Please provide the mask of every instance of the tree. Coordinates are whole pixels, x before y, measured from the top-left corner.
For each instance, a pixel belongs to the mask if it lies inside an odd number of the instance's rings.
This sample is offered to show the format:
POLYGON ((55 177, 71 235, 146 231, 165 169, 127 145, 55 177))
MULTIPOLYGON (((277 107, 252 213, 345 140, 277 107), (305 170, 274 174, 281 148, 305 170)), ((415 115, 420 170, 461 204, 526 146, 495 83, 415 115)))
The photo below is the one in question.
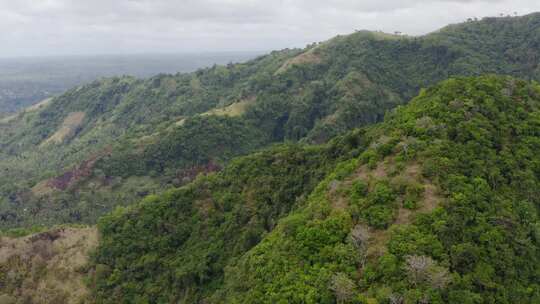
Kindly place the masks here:
POLYGON ((431 257, 427 256, 410 255, 406 257, 406 267, 407 273, 410 279, 414 286, 423 283, 427 283, 431 287, 437 289, 441 289, 446 287, 450 280, 448 270, 445 268, 437 265, 436 263, 431 257))
POLYGON ((427 279, 429 271, 429 269, 435 265, 435 263, 431 257, 425 256, 411 255, 406 257, 406 270, 411 282, 416 286, 427 279))
POLYGON ((360 256, 360 263, 362 267, 365 265, 367 249, 368 247, 368 241, 370 237, 369 231, 367 227, 359 224, 354 227, 351 232, 349 237, 352 243, 358 251, 360 256))
POLYGON ((347 275, 343 273, 336 273, 332 278, 330 284, 330 289, 335 292, 336 299, 338 304, 342 303, 346 303, 347 301, 351 300, 355 292, 355 285, 353 281, 349 279, 347 275))
POLYGON ((396 293, 393 293, 389 296, 389 300, 390 304, 402 304, 404 303, 404 299, 402 295, 396 293))

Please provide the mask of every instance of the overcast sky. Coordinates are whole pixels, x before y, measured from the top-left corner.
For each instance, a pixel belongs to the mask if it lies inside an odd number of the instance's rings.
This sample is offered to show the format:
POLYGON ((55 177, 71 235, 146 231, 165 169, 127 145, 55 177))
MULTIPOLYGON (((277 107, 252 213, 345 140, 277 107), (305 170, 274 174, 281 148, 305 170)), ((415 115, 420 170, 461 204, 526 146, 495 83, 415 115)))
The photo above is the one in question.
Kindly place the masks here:
POLYGON ((357 29, 380 30, 388 32, 400 31, 412 35, 425 34, 449 23, 461 22, 470 17, 493 16, 501 14, 525 14, 540 10, 540 0, 284 0, 0 0, 0 57, 79 54, 105 54, 233 51, 259 51, 303 46, 308 43, 325 40, 335 35, 349 33, 357 29))

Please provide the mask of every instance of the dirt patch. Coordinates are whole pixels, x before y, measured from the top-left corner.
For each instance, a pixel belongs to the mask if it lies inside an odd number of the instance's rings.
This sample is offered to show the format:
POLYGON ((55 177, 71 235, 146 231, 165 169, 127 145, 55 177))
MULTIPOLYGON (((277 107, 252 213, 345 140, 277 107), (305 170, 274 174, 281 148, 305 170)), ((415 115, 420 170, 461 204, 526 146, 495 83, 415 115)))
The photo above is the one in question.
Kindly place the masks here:
POLYGON ((313 48, 299 55, 288 60, 276 71, 274 75, 278 75, 283 73, 285 72, 290 68, 295 65, 308 64, 317 64, 321 62, 322 60, 320 56, 313 51, 317 48, 313 48))
POLYGON ((341 196, 339 196, 336 198, 331 200, 333 209, 340 210, 344 210, 347 208, 348 204, 346 200, 346 199, 341 196))
MULTIPOLYGON (((343 195, 343 194, 339 192, 339 190, 342 185, 342 183, 336 180, 333 181, 329 183, 329 190, 327 193, 327 198, 329 202, 330 202, 333 209, 338 210, 344 210, 347 208, 348 204, 347 200, 343 195)), ((345 181, 346 184, 343 185, 349 185, 350 183, 345 181)))
MULTIPOLYGON (((244 114, 249 105, 253 104, 255 101, 255 97, 248 97, 250 98, 243 99, 223 108, 219 108, 211 110, 201 114, 203 116, 210 115, 235 117, 240 116, 244 114)), ((184 123, 182 119, 181 125, 184 123)))
POLYGON ((393 224, 398 225, 402 225, 410 223, 412 211, 408 209, 401 207, 400 207, 398 211, 398 214, 393 224))
POLYGON ((438 190, 436 186, 432 184, 425 184, 425 189, 423 201, 422 200, 422 205, 419 210, 420 212, 427 213, 432 211, 439 206, 442 199, 440 198, 438 194, 438 190))
MULTIPOLYGON (((394 221, 390 226, 410 224, 416 215, 423 213, 429 213, 439 206, 442 199, 438 194, 438 188, 430 181, 422 177, 421 173, 422 171, 421 165, 415 162, 407 164, 402 170, 396 171, 397 167, 393 158, 389 157, 382 161, 380 161, 374 169, 370 169, 367 165, 360 166, 351 179, 345 180, 343 185, 351 184, 353 180, 361 179, 370 187, 377 180, 383 180, 391 177, 391 183, 396 183, 400 180, 415 182, 420 184, 424 187, 424 191, 418 202, 419 209, 411 210, 403 207, 404 196, 400 197, 397 202, 399 205, 396 210, 396 217, 394 221)), ((369 228, 370 233, 370 237, 367 254, 368 259, 373 260, 384 254, 387 250, 386 245, 390 237, 390 228, 386 229, 379 229, 369 228)), ((329 192, 329 196, 334 207, 348 206, 346 199, 334 194, 337 187, 330 187, 329 192)))
POLYGON ((387 171, 387 164, 384 162, 380 162, 375 169, 375 170, 372 171, 372 176, 375 178, 379 179, 383 179, 387 177, 388 176, 387 171))
POLYGON ((421 166, 417 163, 412 163, 407 166, 404 171, 405 176, 412 179, 421 179, 421 175, 420 177, 421 171, 421 166))
POLYGON ((362 165, 356 170, 355 174, 355 178, 365 180, 363 181, 368 181, 369 177, 370 169, 366 166, 368 165, 362 165))
POLYGON ((174 123, 174 125, 180 127, 178 126, 183 126, 186 120, 186 118, 182 118, 180 119, 174 123))
POLYGON ((50 137, 44 141, 41 145, 43 146, 52 143, 57 144, 61 143, 65 140, 75 135, 78 129, 82 123, 85 117, 85 112, 72 112, 65 118, 62 124, 58 130, 50 137))
MULTIPOLYGON (((256 98, 255 96, 252 96, 235 102, 225 107, 212 109, 206 112, 199 114, 202 116, 206 116, 210 115, 221 116, 235 117, 243 115, 246 111, 249 106, 255 102, 256 98)), ((172 130, 176 127, 180 127, 184 125, 188 117, 180 116, 175 119, 176 121, 172 125, 168 127, 168 130, 172 130)))
POLYGON ((33 195, 39 197, 45 196, 50 194, 54 192, 54 188, 51 188, 48 184, 49 180, 45 180, 38 183, 33 187, 30 190, 33 195))
POLYGON ((390 233, 386 230, 382 230, 370 229, 370 238, 368 244, 367 256, 368 260, 374 260, 383 255, 388 251, 386 245, 390 238, 390 233))
POLYGON ((92 174, 92 170, 97 159, 96 158, 87 160, 82 163, 74 169, 70 170, 59 176, 48 180, 47 185, 50 188, 61 190, 66 190, 69 186, 73 184, 77 181, 89 176, 92 174))
POLYGON ((397 225, 410 224, 415 215, 421 213, 428 213, 434 210, 439 205, 442 200, 437 194, 438 191, 436 186, 426 179, 421 176, 421 166, 417 163, 410 164, 404 169, 402 175, 395 178, 404 178, 408 180, 416 181, 424 186, 424 191, 419 202, 419 208, 415 210, 410 210, 400 206, 396 219, 394 223, 397 225))
POLYGON ((0 124, 6 124, 14 120, 18 117, 19 114, 15 114, 13 115, 7 116, 3 118, 0 118, 0 124))
POLYGON ((376 167, 374 169, 370 169, 367 165, 360 166, 356 172, 355 177, 357 179, 362 179, 367 182, 371 179, 385 179, 387 178, 396 171, 395 160, 390 157, 378 162, 376 167))
POLYGON ((65 190, 72 185, 81 180, 92 175, 94 167, 97 161, 103 156, 108 155, 112 152, 111 147, 109 147, 92 156, 74 168, 63 173, 63 174, 38 183, 31 190, 32 194, 36 196, 42 196, 47 195, 51 193, 56 190, 65 190))

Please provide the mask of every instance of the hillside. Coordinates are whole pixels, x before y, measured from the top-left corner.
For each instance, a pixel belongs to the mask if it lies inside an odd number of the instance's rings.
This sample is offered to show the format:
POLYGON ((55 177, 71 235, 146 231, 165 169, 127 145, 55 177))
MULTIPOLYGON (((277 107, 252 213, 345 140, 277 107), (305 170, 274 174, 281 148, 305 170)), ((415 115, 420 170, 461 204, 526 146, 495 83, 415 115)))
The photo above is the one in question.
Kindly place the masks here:
POLYGON ((383 123, 349 133, 321 146, 292 146, 276 147, 233 161, 221 172, 199 177, 195 182, 157 196, 151 196, 137 204, 103 217, 98 224, 101 239, 93 260, 90 302, 105 303, 500 303, 535 303, 540 301, 540 238, 539 197, 540 156, 536 152, 540 146, 540 88, 538 84, 501 76, 450 79, 421 92, 419 96, 390 114, 383 123))
POLYGON ((84 282, 85 268, 88 262, 90 250, 94 249, 97 244, 97 232, 95 228, 73 228, 64 227, 21 238, 0 237, 0 303, 6 304, 25 303, 47 304, 52 303, 78 303, 87 297, 88 291, 84 282))
POLYGON ((230 62, 239 62, 255 57, 257 53, 241 52, 219 52, 215 53, 185 54, 114 55, 73 56, 59 56, 0 58, 0 116, 7 113, 12 114, 47 98, 61 94, 75 86, 87 83, 99 78, 123 75, 132 75, 138 77, 150 77, 160 73, 190 72, 200 68, 214 64, 226 64, 230 62))
POLYGON ((387 111, 415 96, 420 89, 452 76, 491 73, 507 74, 526 79, 539 79, 540 14, 534 14, 523 17, 507 18, 491 18, 452 26, 422 37, 394 36, 368 32, 359 32, 312 45, 303 50, 286 50, 275 52, 245 63, 214 67, 187 74, 161 75, 145 80, 126 77, 105 79, 75 88, 43 105, 0 120, 0 172, 4 172, 0 177, 0 227, 6 228, 65 223, 95 223, 98 217, 121 205, 129 205, 147 195, 188 183, 198 174, 219 170, 231 159, 280 142, 322 143, 351 129, 381 121, 387 111))

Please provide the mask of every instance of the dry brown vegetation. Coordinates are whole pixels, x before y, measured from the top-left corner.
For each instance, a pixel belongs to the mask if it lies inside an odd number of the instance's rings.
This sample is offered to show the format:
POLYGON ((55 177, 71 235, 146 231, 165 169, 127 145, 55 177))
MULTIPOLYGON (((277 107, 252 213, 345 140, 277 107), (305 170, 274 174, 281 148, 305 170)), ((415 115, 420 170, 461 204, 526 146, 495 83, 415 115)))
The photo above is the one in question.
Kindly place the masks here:
POLYGON ((295 65, 298 65, 311 63, 316 64, 321 62, 322 60, 320 56, 313 51, 317 48, 313 48, 301 54, 286 61, 275 73, 275 75, 278 75, 285 72, 291 67, 295 65))
POLYGON ((200 115, 207 115, 226 116, 233 117, 240 116, 245 113, 247 107, 255 102, 255 97, 251 97, 236 102, 222 108, 217 108, 209 111, 202 114, 200 115))
POLYGON ((78 303, 87 295, 87 290, 83 281, 84 269, 87 262, 89 252, 97 245, 98 236, 96 228, 58 228, 49 231, 21 238, 0 238, 0 299, 9 303, 50 303, 61 304, 78 303))

